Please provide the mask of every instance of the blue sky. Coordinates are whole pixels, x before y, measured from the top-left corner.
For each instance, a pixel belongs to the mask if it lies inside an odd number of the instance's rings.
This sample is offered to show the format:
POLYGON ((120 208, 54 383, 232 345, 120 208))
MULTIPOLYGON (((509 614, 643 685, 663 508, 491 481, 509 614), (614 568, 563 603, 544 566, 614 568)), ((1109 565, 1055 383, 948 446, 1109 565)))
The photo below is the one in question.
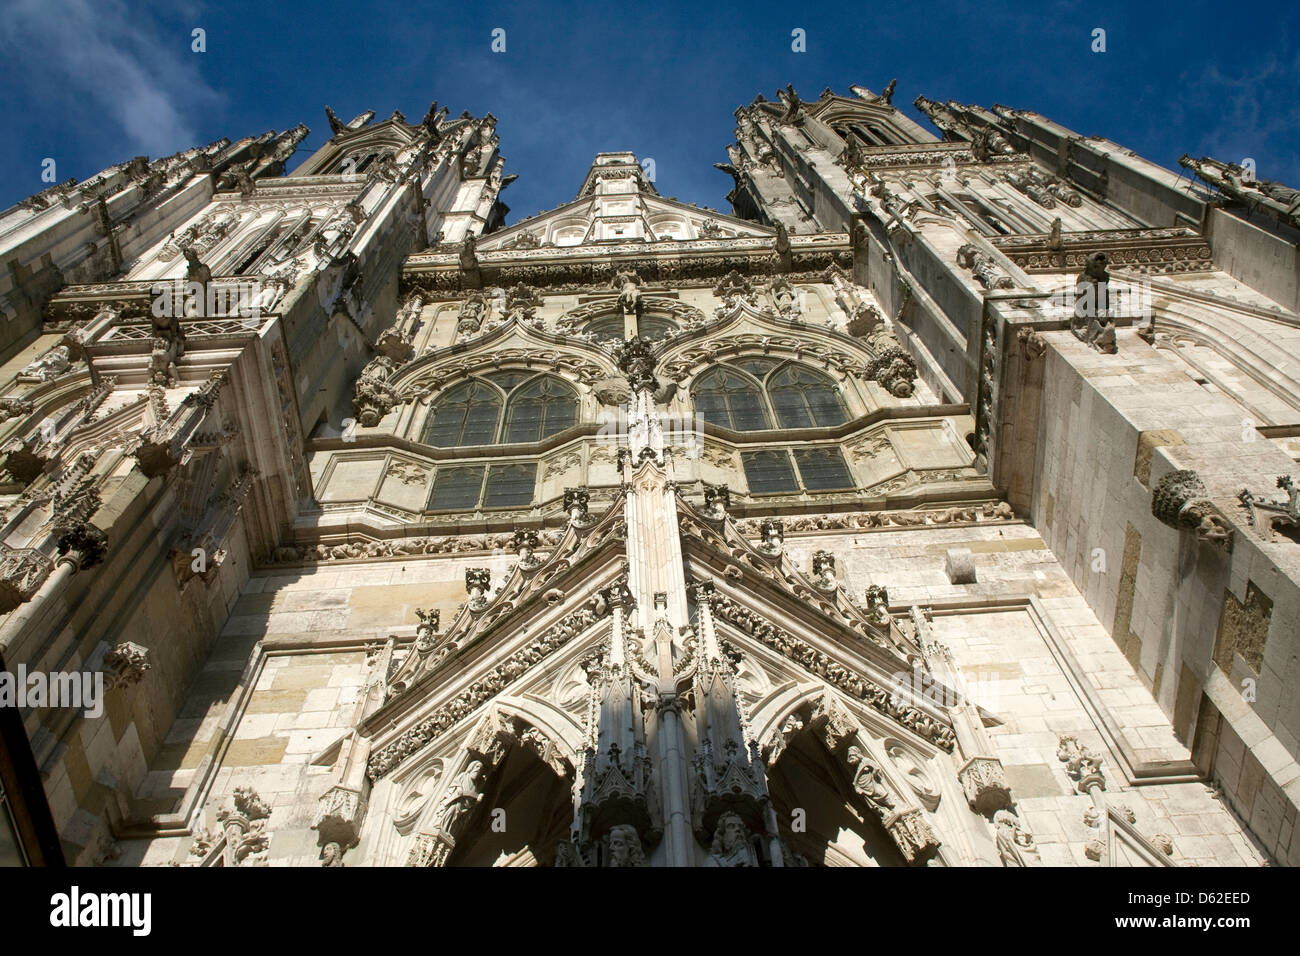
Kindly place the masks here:
POLYGON ((175 2, 126 4, 120 0, 8 0, 0 25, 0 100, 10 133, 0 141, 0 209, 42 188, 42 160, 54 158, 59 180, 84 177, 133 155, 160 156, 200 143, 307 123, 309 148, 321 145, 329 131, 322 108, 328 102, 345 121, 366 108, 385 118, 397 107, 414 123, 435 98, 452 112, 495 113, 508 169, 520 177, 503 195, 513 221, 572 199, 595 152, 628 149, 655 160, 660 193, 725 210, 730 178, 712 168, 732 140, 734 109, 791 82, 805 99, 858 82, 878 91, 897 76, 895 103, 920 120, 910 103, 917 96, 1033 109, 1084 135, 1101 134, 1173 169, 1182 152, 1236 161, 1252 157, 1260 177, 1300 184, 1300 4, 1199 3, 1132 5, 1075 0, 1041 3, 855 3, 815 8, 792 3, 432 3, 175 2), (191 52, 191 30, 206 30, 206 53, 191 52), (791 30, 806 30, 807 52, 791 51, 791 30), (1106 29, 1106 53, 1092 53, 1092 30, 1106 29), (491 52, 492 30, 506 30, 506 53, 491 52))

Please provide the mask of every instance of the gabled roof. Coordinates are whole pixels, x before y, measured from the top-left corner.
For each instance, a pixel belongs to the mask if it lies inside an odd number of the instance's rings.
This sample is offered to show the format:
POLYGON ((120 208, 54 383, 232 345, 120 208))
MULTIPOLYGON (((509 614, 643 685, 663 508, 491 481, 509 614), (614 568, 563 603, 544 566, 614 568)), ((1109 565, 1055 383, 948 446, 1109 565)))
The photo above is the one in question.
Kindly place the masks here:
POLYGON ((477 244, 478 252, 547 247, 597 246, 602 243, 658 242, 716 238, 775 236, 775 230, 737 217, 660 196, 633 152, 599 153, 586 174, 576 200, 544 212, 481 238, 477 244))

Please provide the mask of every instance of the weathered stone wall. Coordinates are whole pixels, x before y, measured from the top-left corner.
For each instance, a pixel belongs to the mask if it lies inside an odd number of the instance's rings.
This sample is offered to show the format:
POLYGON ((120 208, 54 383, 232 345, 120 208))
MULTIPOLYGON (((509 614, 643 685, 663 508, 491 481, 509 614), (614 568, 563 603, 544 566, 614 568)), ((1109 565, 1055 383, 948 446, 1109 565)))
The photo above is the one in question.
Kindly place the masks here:
POLYGON ((1033 520, 1063 566, 1184 740, 1279 862, 1300 860, 1290 827, 1300 802, 1300 702, 1286 688, 1295 686, 1300 614, 1300 558, 1292 541, 1267 542, 1249 527, 1235 494, 1246 486, 1263 495, 1273 491, 1271 477, 1294 471, 1294 461, 1243 424, 1236 406, 1202 388, 1127 330, 1116 355, 1100 355, 1064 332, 1047 334, 1033 520), (1158 481, 1174 469, 1195 469, 1233 530, 1233 551, 1162 524, 1151 512, 1151 493, 1158 481), (1254 606, 1252 591, 1272 602, 1264 639, 1258 617, 1233 611, 1254 606), (1237 737, 1251 740, 1247 750, 1263 771, 1243 772, 1243 750, 1230 744, 1237 737), (1249 731, 1234 726, 1247 712, 1256 716, 1249 731))
MULTIPOLYGON (((834 553, 845 589, 859 600, 868 583, 886 584, 894 610, 913 603, 932 608, 934 635, 948 646, 991 718, 988 730, 1021 811, 1047 865, 1090 865, 1084 845, 1106 833, 1083 823, 1090 798, 1077 792, 1056 752, 1061 735, 1071 734, 1103 754, 1109 801, 1132 809, 1140 834, 1171 836, 1174 863, 1255 865, 1262 858, 1237 819, 1198 781, 1134 784, 1134 767, 1186 764, 1188 755, 1162 712, 1034 529, 1018 522, 997 521, 967 526, 791 534, 786 551, 803 567, 817 549, 834 553), (978 579, 970 584, 952 584, 944 568, 951 549, 970 550, 978 579)), ((270 806, 268 859, 271 865, 320 865, 322 841, 312 827, 320 798, 336 780, 341 740, 347 736, 366 680, 366 653, 395 635, 408 640, 415 633, 415 607, 440 609, 444 630, 465 598, 465 568, 498 564, 497 581, 508 563, 503 555, 473 554, 320 564, 258 573, 247 582, 218 643, 136 796, 164 813, 182 805, 186 788, 206 787, 202 820, 214 830, 213 810, 238 786, 252 786, 270 806)), ((119 864, 195 863, 189 835, 123 842, 119 864)), ((360 865, 373 850, 367 834, 345 859, 360 865)), ((973 828, 992 828, 963 804, 957 805, 973 828)), ((945 772, 956 777, 956 761, 941 756, 945 772)))

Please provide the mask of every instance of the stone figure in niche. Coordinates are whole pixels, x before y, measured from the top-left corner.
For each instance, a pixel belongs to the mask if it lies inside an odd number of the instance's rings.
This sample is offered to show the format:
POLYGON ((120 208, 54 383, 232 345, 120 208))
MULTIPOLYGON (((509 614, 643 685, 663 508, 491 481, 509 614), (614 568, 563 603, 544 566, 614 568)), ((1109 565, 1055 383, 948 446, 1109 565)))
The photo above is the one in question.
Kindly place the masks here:
POLYGON ((854 770, 853 787, 856 792, 880 810, 893 809, 894 799, 879 769, 874 764, 864 750, 856 746, 850 746, 847 756, 847 761, 854 770))
POLYGON ((740 817, 735 812, 726 812, 719 818, 714 834, 710 854, 704 865, 711 867, 750 867, 757 866, 754 849, 749 841, 749 831, 740 817))
POLYGON ((1013 812, 1004 809, 995 813, 993 821, 997 829, 996 843, 1003 866, 1008 867, 1038 866, 1040 862, 1038 852, 1031 834, 1021 826, 1017 817, 1013 812))
POLYGON ((439 829, 450 834, 462 818, 482 800, 481 780, 484 770, 483 761, 475 759, 471 761, 467 766, 451 783, 440 809, 439 829))
POLYGON ((322 852, 322 867, 344 867, 342 846, 337 842, 330 842, 324 845, 322 852))
POLYGON ((646 865, 644 852, 639 835, 634 826, 623 824, 614 827, 610 830, 607 840, 608 851, 605 863, 606 867, 642 867, 646 865))
POLYGON ((557 844, 554 865, 556 867, 584 867, 588 865, 572 840, 562 840, 557 844))
POLYGON ((618 304, 625 314, 638 314, 641 310, 640 280, 634 271, 622 270, 617 273, 613 281, 614 288, 619 289, 618 304))

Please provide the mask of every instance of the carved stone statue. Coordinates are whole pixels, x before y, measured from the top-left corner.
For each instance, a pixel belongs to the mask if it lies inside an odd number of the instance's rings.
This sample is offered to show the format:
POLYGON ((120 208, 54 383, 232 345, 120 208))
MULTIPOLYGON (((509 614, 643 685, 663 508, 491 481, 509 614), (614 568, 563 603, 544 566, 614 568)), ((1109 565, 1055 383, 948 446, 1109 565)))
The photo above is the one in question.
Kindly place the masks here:
POLYGON ((46 382, 63 374, 69 370, 71 366, 70 349, 64 345, 58 345, 43 354, 23 368, 18 374, 17 381, 22 382, 46 382))
POLYGON ((856 792, 880 810, 893 809, 894 799, 880 771, 862 749, 856 746, 849 746, 846 760, 854 768, 853 787, 856 792))
POLYGON ((571 840, 564 839, 557 844, 554 863, 554 867, 561 868, 584 867, 588 865, 581 853, 571 840))
POLYGON ((752 867, 757 866, 754 849, 749 841, 749 832, 742 819, 735 812, 726 812, 721 815, 715 828, 710 854, 704 866, 715 867, 752 867))
POLYGON ((211 269, 199 260, 198 253, 192 248, 185 248, 183 253, 187 263, 186 278, 187 283, 197 283, 201 285, 205 285, 212 280, 211 269))
POLYGON ((345 866, 343 859, 343 850, 340 844, 336 842, 331 842, 324 845, 322 852, 321 861, 321 867, 341 867, 345 866))
POLYGON ((452 781, 441 803, 438 824, 441 831, 451 833, 465 815, 472 810, 482 799, 481 781, 484 771, 484 765, 482 761, 475 759, 452 781))
POLYGON ((624 824, 615 826, 610 831, 607 838, 607 847, 608 851, 605 862, 606 867, 646 867, 646 861, 640 837, 633 826, 624 824))
POLYGON ((1040 860, 1032 835, 1020 825, 1019 819, 1013 812, 1003 809, 995 813, 993 822, 997 829, 996 843, 1003 867, 1023 867, 1040 865, 1040 860))
POLYGON ((1076 279, 1073 315, 1071 319, 1071 329, 1075 336, 1097 350, 1112 355, 1117 351, 1114 328, 1110 314, 1108 260, 1104 252, 1094 252, 1087 257, 1084 271, 1076 279))
POLYGON ((621 270, 616 275, 612 283, 615 288, 619 289, 618 304, 625 314, 636 314, 641 311, 642 303, 639 286, 640 280, 636 273, 628 270, 621 270))
POLYGON ((994 127, 984 127, 976 132, 971 142, 971 152, 979 162, 989 162, 993 157, 1001 155, 1011 155, 1016 152, 1014 148, 1002 133, 994 127))

